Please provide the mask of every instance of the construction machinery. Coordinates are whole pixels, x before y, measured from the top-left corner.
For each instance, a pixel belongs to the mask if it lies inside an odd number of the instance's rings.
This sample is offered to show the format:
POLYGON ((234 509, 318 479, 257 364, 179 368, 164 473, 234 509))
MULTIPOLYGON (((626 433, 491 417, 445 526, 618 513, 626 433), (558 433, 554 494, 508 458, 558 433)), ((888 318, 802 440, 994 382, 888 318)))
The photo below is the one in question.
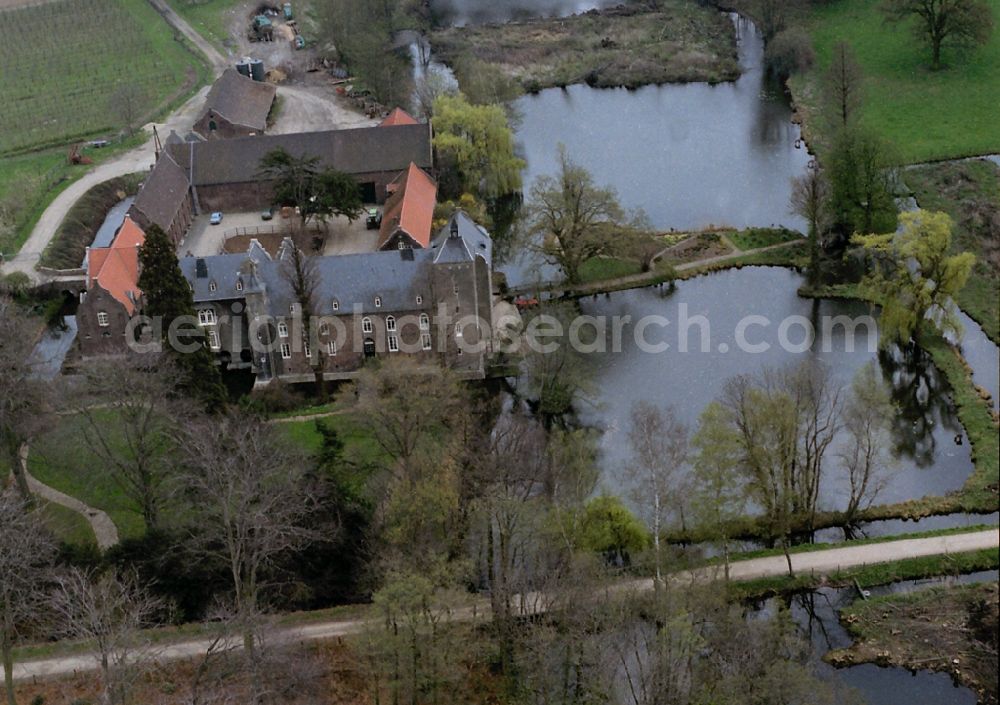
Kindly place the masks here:
POLYGON ((73 145, 70 149, 68 155, 67 154, 68 163, 75 165, 88 165, 93 163, 92 159, 82 154, 82 145, 78 143, 73 145))

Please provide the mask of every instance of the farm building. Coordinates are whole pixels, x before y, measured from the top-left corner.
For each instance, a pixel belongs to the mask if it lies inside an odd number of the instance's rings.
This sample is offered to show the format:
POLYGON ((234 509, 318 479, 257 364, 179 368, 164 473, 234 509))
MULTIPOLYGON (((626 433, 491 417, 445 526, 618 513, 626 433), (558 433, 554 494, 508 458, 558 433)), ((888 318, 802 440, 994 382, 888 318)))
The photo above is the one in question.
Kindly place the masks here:
POLYGON ((242 75, 234 69, 230 68, 223 72, 210 89, 201 113, 193 127, 194 132, 207 139, 242 137, 263 134, 267 125, 267 119, 275 99, 276 87, 268 83, 255 81, 242 75))
POLYGON ((432 178, 415 164, 411 163, 409 169, 389 185, 388 189, 390 193, 385 206, 378 245, 379 250, 411 248, 427 248, 430 244, 432 224, 437 192, 437 185, 432 178))

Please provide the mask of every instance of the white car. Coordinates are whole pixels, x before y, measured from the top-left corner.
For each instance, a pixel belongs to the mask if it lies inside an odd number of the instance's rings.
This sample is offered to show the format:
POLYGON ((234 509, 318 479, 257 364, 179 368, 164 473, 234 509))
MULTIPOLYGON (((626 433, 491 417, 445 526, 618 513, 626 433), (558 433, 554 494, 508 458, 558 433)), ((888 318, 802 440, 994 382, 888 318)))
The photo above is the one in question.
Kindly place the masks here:
POLYGON ((213 212, 210 216, 210 225, 217 225, 221 223, 223 219, 223 212, 213 212))

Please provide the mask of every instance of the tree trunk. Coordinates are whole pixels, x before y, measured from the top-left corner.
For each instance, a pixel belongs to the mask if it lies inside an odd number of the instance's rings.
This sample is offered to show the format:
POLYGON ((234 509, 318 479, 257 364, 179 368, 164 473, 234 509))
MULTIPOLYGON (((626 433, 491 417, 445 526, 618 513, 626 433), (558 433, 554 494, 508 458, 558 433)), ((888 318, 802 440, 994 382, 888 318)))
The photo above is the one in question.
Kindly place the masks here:
POLYGON ((30 491, 27 480, 26 474, 26 470, 28 451, 28 444, 24 443, 11 448, 11 466, 16 486, 24 501, 30 506, 34 506, 34 498, 30 491))
POLYGON ((6 699, 8 705, 17 705, 14 687, 13 674, 13 645, 9 636, 5 633, 2 640, 2 656, 6 690, 6 699))
POLYGON ((782 537, 782 547, 786 560, 789 576, 794 578, 795 576, 791 560, 789 543, 787 534, 782 537))
POLYGON ((941 46, 942 40, 937 37, 932 37, 932 70, 936 71, 940 69, 941 46))

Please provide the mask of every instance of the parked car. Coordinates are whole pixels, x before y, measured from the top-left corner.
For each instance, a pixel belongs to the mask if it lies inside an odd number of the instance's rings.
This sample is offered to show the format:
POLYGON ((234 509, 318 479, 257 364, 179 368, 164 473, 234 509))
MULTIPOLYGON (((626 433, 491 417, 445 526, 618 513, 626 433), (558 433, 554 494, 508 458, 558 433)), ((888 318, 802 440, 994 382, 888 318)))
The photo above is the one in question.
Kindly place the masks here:
POLYGON ((210 225, 217 225, 221 223, 223 219, 223 212, 213 212, 210 216, 210 225))
POLYGON ((366 224, 366 228, 370 230, 380 228, 382 220, 382 213, 376 208, 371 208, 367 211, 366 224))
POLYGON ((261 211, 261 219, 264 221, 270 221, 273 217, 273 209, 269 208, 261 211))

